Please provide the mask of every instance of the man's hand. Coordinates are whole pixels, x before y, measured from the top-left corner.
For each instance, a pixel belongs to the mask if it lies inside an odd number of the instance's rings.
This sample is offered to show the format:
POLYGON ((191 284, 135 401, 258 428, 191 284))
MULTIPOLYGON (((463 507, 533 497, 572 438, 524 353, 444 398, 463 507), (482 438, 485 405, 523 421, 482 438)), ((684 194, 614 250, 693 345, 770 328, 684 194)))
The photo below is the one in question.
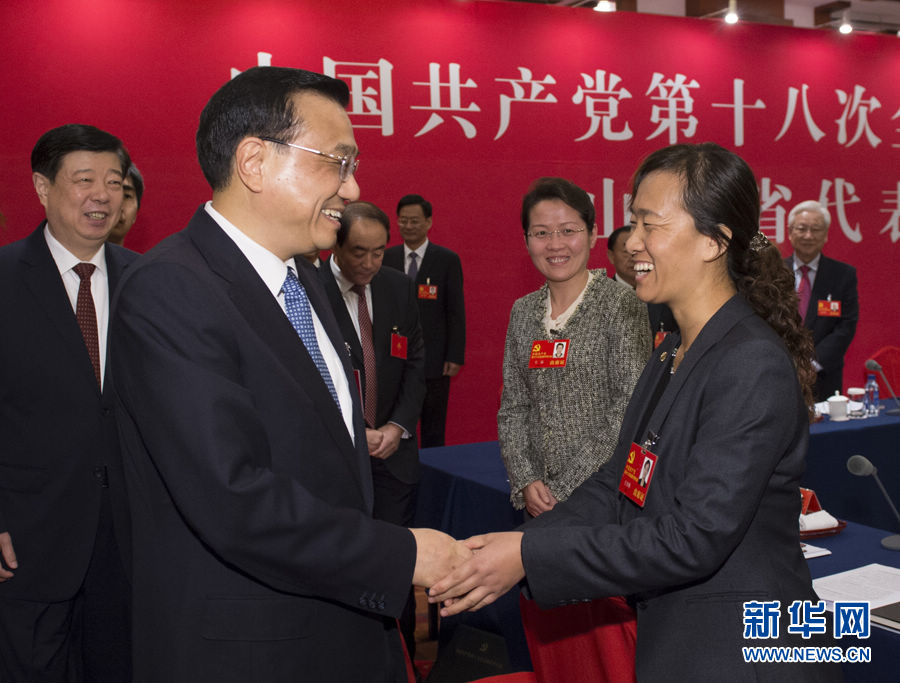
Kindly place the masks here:
POLYGON ((410 529, 416 539, 417 549, 416 563, 413 578, 414 585, 428 588, 439 579, 447 575, 473 555, 471 551, 462 541, 457 541, 448 535, 432 529, 422 528, 410 529))
POLYGON ((382 435, 382 440, 379 446, 374 450, 370 448, 369 452, 370 456, 381 459, 386 459, 395 453, 399 445, 404 430, 400 426, 393 423, 388 423, 377 429, 382 435))
POLYGON ((0 534, 0 565, 0 583, 4 582, 12 578, 14 574, 10 569, 17 569, 18 565, 10 534, 7 531, 0 534))
POLYGON ((558 502, 555 497, 541 480, 536 480, 525 487, 522 491, 527 512, 535 518, 542 513, 551 510, 558 502))
POLYGON ((463 365, 447 361, 443 364, 443 375, 451 377, 456 376, 460 371, 463 365))
POLYGON ((381 445, 384 438, 383 432, 366 427, 366 433, 367 445, 369 454, 372 455, 381 445))
POLYGON ((514 531, 472 537, 464 542, 467 547, 473 550, 472 558, 452 573, 430 587, 428 600, 432 603, 445 602, 440 612, 443 617, 454 615, 466 610, 474 611, 492 603, 520 581, 525 575, 521 554, 522 532, 514 531))

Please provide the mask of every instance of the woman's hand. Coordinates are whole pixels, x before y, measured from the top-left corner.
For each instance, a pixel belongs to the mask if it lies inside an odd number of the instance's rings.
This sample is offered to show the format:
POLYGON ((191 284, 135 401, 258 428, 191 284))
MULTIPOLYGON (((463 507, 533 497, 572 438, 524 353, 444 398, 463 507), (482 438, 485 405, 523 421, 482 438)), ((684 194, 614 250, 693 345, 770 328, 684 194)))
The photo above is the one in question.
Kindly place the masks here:
POLYGON ((527 511, 532 517, 536 517, 542 513, 548 511, 554 507, 558 501, 555 497, 541 480, 536 480, 525 487, 522 492, 525 502, 525 507, 527 511))
POLYGON ((474 611, 492 603, 520 581, 525 575, 521 554, 522 532, 514 531, 472 537, 463 542, 474 554, 470 559, 431 587, 428 599, 430 603, 445 602, 440 612, 444 618, 467 610, 474 611))

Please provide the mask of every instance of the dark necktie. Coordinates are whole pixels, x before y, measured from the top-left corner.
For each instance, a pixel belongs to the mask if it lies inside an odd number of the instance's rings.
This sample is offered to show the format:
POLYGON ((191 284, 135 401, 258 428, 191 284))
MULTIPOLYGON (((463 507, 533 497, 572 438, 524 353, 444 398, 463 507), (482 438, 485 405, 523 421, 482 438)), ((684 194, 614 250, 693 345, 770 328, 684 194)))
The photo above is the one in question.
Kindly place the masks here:
POLYGON ((365 421, 370 428, 376 428, 377 384, 377 376, 373 338, 372 322, 369 314, 366 296, 365 285, 355 285, 351 288, 358 296, 357 315, 359 324, 360 338, 363 354, 365 381, 364 412, 365 421))
POLYGON ((798 290, 798 308, 801 320, 804 320, 809 306, 811 294, 811 283, 809 277, 810 266, 804 264, 799 267, 801 274, 798 290))
POLYGON ((80 283, 77 297, 76 310, 76 318, 89 354, 98 386, 102 386, 101 381, 99 346, 99 339, 96 312, 91 289, 91 276, 95 269, 95 265, 88 263, 79 263, 73 269, 80 278, 80 283))
POLYGON ((310 302, 303 286, 298 280, 294 270, 289 267, 282 289, 284 295, 285 309, 288 318, 297 333, 300 337, 310 356, 320 373, 332 396, 340 409, 340 404, 332 378, 321 352, 316 337, 310 302))
POLYGON ((416 280, 418 269, 417 260, 418 256, 416 252, 411 252, 409 256, 410 262, 407 274, 410 279, 414 281, 416 280))

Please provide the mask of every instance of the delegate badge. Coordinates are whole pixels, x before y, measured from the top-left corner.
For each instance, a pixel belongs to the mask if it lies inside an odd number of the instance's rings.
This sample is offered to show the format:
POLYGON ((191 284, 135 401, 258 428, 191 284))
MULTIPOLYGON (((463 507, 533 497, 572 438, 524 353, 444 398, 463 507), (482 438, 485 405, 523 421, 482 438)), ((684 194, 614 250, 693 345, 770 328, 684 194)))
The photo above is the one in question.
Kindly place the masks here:
POLYGON ((619 486, 619 491, 642 508, 646 499, 648 489, 654 473, 657 460, 657 456, 651 452, 633 442, 630 449, 628 457, 619 486))
POLYGON ((817 313, 819 317, 841 317, 841 302, 828 299, 824 300, 818 300, 817 313))
POLYGON ((408 338, 395 332, 391 334, 391 357, 398 358, 406 360, 407 358, 408 338))
POLYGON ((654 338, 653 349, 657 348, 665 339, 670 332, 662 330, 655 332, 654 338))
POLYGON ((427 284, 418 284, 418 298, 428 300, 437 300, 438 296, 438 286, 430 284, 430 280, 427 284))
POLYGON ((566 365, 567 357, 569 350, 569 339, 557 339, 555 340, 535 340, 532 344, 528 368, 531 369, 540 368, 563 367, 566 365))

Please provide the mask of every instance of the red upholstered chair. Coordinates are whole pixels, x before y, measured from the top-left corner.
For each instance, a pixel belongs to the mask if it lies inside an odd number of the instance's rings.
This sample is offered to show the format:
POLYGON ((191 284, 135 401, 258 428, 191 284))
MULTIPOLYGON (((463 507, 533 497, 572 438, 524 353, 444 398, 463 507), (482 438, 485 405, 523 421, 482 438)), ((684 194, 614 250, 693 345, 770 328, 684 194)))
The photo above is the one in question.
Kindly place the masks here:
POLYGON ((581 683, 631 683, 635 681, 635 658, 636 624, 634 612, 621 597, 602 599, 545 610, 540 609, 533 601, 520 597, 520 608, 529 651, 538 683, 560 683, 574 681, 581 683))
MULTIPOLYGON (((900 384, 900 348, 893 346, 887 346, 880 349, 870 357, 880 364, 884 373, 894 392, 900 391, 898 387, 900 384)), ((880 386, 880 398, 887 398, 891 396, 887 386, 880 386)), ((876 379, 882 384, 881 378, 876 373, 876 379)))

